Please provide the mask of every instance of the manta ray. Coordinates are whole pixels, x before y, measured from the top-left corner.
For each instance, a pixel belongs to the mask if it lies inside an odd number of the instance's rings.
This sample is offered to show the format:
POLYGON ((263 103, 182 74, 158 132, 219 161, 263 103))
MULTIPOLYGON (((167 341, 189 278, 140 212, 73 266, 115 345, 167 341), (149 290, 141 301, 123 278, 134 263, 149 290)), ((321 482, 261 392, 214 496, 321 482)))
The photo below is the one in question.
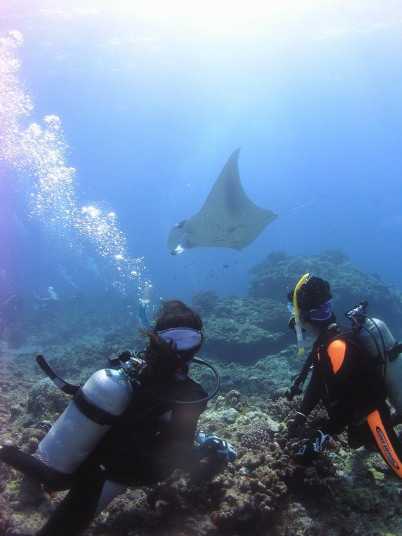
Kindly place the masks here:
POLYGON ((214 185, 200 211, 190 218, 175 225, 169 233, 168 242, 169 251, 173 255, 182 254, 185 250, 197 247, 220 247, 240 250, 252 243, 268 224, 277 218, 276 214, 270 210, 258 207, 248 198, 241 184, 238 166, 239 148, 229 158, 214 185))

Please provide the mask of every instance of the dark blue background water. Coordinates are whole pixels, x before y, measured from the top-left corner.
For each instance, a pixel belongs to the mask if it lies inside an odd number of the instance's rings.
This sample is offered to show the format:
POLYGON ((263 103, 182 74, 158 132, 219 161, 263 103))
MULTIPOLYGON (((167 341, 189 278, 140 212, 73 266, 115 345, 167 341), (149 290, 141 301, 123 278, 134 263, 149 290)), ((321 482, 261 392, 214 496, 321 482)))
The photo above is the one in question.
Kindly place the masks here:
MULTIPOLYGON (((35 104, 34 120, 53 112, 61 117, 70 148, 69 164, 77 168, 77 189, 81 203, 99 202, 117 212, 133 256, 144 256, 157 296, 189 298, 194 292, 211 288, 226 293, 243 293, 248 287, 248 269, 278 248, 292 254, 310 254, 333 248, 344 250, 362 270, 378 273, 385 280, 402 286, 402 98, 402 39, 399 4, 390 4, 382 11, 369 9, 375 2, 351 2, 361 10, 307 12, 278 27, 262 24, 228 32, 223 18, 221 31, 208 36, 204 27, 195 30, 166 17, 161 21, 130 17, 91 15, 51 14, 39 11, 44 2, 2 8, 1 30, 19 29, 24 35, 22 79, 35 104), (198 211, 231 151, 241 146, 240 171, 245 190, 258 205, 274 210, 280 216, 252 245, 242 251, 203 249, 189 251, 178 257, 169 256, 165 243, 171 226, 198 211)), ((0 222, 2 236, 14 237, 13 252, 1 262, 18 265, 19 285, 42 290, 51 284, 68 293, 59 272, 61 264, 80 286, 104 285, 111 272, 94 279, 88 271, 85 251, 71 251, 34 221, 28 220, 23 204, 24 192, 16 188, 11 168, 3 172, 2 187, 22 226, 3 216, 0 222)))

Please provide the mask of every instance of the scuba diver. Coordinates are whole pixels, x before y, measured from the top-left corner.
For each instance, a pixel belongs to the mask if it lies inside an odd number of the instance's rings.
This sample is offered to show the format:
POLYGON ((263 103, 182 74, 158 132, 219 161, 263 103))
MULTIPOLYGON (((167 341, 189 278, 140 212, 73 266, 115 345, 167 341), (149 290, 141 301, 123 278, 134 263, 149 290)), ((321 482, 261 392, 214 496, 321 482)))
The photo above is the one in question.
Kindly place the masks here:
POLYGON ((144 352, 138 353, 124 352, 111 360, 111 368, 100 370, 93 374, 82 387, 72 385, 59 378, 50 368, 42 356, 38 356, 38 362, 52 380, 65 392, 74 395, 73 399, 40 443, 36 452, 30 456, 11 446, 3 446, 0 450, 0 459, 39 481, 50 491, 69 489, 68 493, 36 536, 73 536, 80 533, 91 523, 92 519, 129 486, 148 486, 164 480, 177 468, 189 472, 193 480, 199 480, 214 473, 226 463, 235 459, 236 451, 229 443, 215 436, 196 431, 198 420, 209 399, 216 395, 219 388, 219 376, 211 365, 195 357, 203 342, 202 321, 198 315, 180 301, 168 301, 162 305, 153 329, 147 332, 148 343, 144 352), (217 383, 213 393, 208 395, 200 384, 189 378, 189 366, 193 362, 205 365, 214 371, 217 383))
POLYGON ((302 392, 301 388, 311 370, 311 377, 295 419, 289 422, 289 431, 292 435, 303 428, 308 416, 319 402, 323 402, 329 418, 300 448, 296 454, 296 459, 303 463, 308 463, 328 447, 332 435, 336 435, 347 429, 349 444, 353 449, 362 446, 377 449, 385 461, 398 477, 402 478, 402 446, 394 430, 394 425, 402 419, 402 355, 402 345, 397 343, 384 322, 367 316, 367 302, 363 302, 345 315, 353 323, 349 329, 341 329, 337 324, 332 308, 332 297, 329 282, 305 273, 288 296, 292 316, 289 325, 296 331, 300 355, 304 353, 303 332, 307 331, 315 337, 313 346, 300 373, 295 380, 288 394, 289 399, 302 392), (389 403, 394 407, 392 415, 389 403))

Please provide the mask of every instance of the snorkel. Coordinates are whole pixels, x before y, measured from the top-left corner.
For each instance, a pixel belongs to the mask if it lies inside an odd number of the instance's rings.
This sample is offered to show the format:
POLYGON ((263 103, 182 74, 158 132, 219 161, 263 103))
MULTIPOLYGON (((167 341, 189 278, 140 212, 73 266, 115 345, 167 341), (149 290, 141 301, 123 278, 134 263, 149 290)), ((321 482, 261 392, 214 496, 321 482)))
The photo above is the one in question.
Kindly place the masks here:
POLYGON ((306 272, 299 280, 295 286, 292 299, 295 323, 295 328, 297 340, 298 350, 298 355, 303 356, 305 352, 304 346, 304 342, 302 328, 300 318, 300 309, 298 304, 297 295, 298 297, 298 292, 303 285, 310 279, 310 274, 306 272))

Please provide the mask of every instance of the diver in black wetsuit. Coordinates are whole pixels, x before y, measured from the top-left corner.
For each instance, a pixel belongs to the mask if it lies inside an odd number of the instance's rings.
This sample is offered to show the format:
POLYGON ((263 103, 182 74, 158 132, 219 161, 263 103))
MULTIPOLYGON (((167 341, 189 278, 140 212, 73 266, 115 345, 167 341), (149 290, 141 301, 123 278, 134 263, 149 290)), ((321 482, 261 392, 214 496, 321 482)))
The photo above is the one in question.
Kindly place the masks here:
MULTIPOLYGON (((202 386, 188 377, 189 364, 202 344, 202 322, 199 316, 181 302, 173 301, 164 304, 157 320, 154 329, 148 332, 149 343, 142 356, 140 370, 133 375, 130 382, 134 387, 134 393, 124 411, 117 418, 113 417, 108 431, 73 473, 66 475, 66 468, 69 462, 58 456, 58 446, 51 430, 38 449, 39 455, 35 458, 20 452, 14 447, 3 447, 0 451, 0 459, 40 480, 47 489, 71 489, 37 536, 75 536, 88 526, 96 514, 105 508, 110 501, 129 486, 151 485, 166 478, 177 468, 190 472, 194 478, 201 478, 201 467, 209 466, 200 464, 201 458, 208 458, 216 470, 225 462, 234 460, 236 453, 231 445, 215 436, 208 436, 201 432, 197 435, 196 430, 199 416, 205 409, 208 397, 202 386), (49 459, 53 466, 48 467, 49 459)), ((108 423, 108 416, 89 402, 89 395, 94 395, 85 386, 94 386, 88 381, 67 410, 62 425, 68 422, 73 426, 77 413, 77 408, 93 421, 92 428, 88 428, 88 435, 108 423)), ((111 394, 116 387, 121 388, 121 377, 114 384, 108 380, 115 378, 111 372, 106 370, 106 384, 111 394)), ((130 353, 126 352, 119 356, 118 362, 125 368, 132 357, 130 353)), ((54 436, 63 437, 63 426, 57 426, 57 420, 52 431, 54 436)))
MULTIPOLYGON (((323 402, 329 418, 300 449, 296 456, 300 461, 309 462, 326 448, 331 435, 339 434, 347 428, 349 437, 349 444, 354 448, 364 445, 369 447, 375 446, 386 462, 398 477, 402 478, 402 446, 395 433, 387 400, 388 393, 384 370, 386 355, 379 355, 374 360, 363 344, 360 332, 341 330, 336 323, 336 318, 332 311, 330 286, 325 280, 305 274, 289 295, 289 300, 294 314, 292 322, 297 326, 299 343, 302 328, 311 332, 316 338, 311 352, 308 357, 301 373, 293 385, 290 395, 297 394, 311 367, 312 374, 295 419, 289 426, 291 432, 301 428, 309 415, 319 402, 323 402)), ((370 319, 384 344, 384 339, 378 327, 385 324, 375 319, 370 319)))

